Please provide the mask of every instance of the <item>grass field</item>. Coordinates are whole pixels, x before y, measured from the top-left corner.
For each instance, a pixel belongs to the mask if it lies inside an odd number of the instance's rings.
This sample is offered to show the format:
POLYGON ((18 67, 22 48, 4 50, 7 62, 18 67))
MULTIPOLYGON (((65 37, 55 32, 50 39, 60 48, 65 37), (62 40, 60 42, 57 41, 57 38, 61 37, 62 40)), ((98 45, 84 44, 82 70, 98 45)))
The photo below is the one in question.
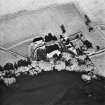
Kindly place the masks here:
POLYGON ((65 71, 59 72, 54 71, 56 72, 45 72, 36 77, 30 77, 24 76, 20 77, 17 79, 17 83, 13 85, 7 89, 5 87, 2 97, 2 104, 0 105, 104 105, 105 103, 105 79, 91 81, 90 83, 83 82, 80 77, 82 73, 69 72, 65 71))
MULTIPOLYGON (((101 33, 97 32, 97 31, 89 33, 82 17, 79 10, 78 9, 74 4, 68 3, 69 4, 56 5, 52 5, 42 9, 35 11, 36 10, 30 11, 21 11, 17 13, 13 14, 10 14, 6 16, 2 19, 0 21, 0 43, 2 47, 7 48, 11 48, 10 51, 11 50, 12 50, 22 55, 27 56, 28 54, 28 46, 30 42, 30 40, 28 39, 33 38, 39 36, 43 36, 45 33, 45 35, 49 32, 54 33, 52 34, 60 35, 61 33, 60 25, 63 24, 64 24, 68 34, 73 34, 77 32, 82 31, 85 37, 91 41, 96 45, 100 45, 102 49, 104 46, 105 48, 105 42, 101 35, 101 33), (18 45, 17 46, 12 48, 10 47, 14 46, 14 45, 22 42, 26 40, 29 40, 29 42, 18 45)), ((10 61, 15 59, 17 58, 9 54, 4 53, 0 53, 0 63, 3 64, 8 61, 8 58, 10 61), (4 58, 5 55, 5 60, 4 58)))
MULTIPOLYGON (((77 9, 74 4, 70 4, 71 3, 67 4, 57 5, 52 5, 48 7, 44 8, 40 10, 34 11, 36 10, 30 11, 22 11, 18 13, 14 14, 11 14, 7 16, 3 19, 0 20, 0 43, 2 47, 7 48, 12 47, 12 46, 21 42, 25 40, 39 36, 41 36, 45 35, 49 32, 54 33, 52 34, 60 35, 61 33, 60 25, 63 24, 65 25, 67 32, 71 34, 74 33, 78 32, 78 31, 86 29, 86 28, 82 20, 78 10, 77 9)), ((12 48, 11 50, 15 51, 22 55, 27 56, 28 54, 28 47, 29 43, 24 43, 12 48)), ((10 61, 12 59, 16 59, 10 55, 6 56, 8 55, 1 53, 0 56, 0 63, 3 64, 5 63, 3 62, 7 60, 7 62, 9 57, 10 61), (3 57, 1 56, 5 56, 5 60, 3 60, 3 57)))
POLYGON ((98 54, 95 56, 91 57, 92 62, 95 64, 96 68, 95 72, 97 72, 95 73, 105 77, 105 52, 104 52, 100 54, 98 54))

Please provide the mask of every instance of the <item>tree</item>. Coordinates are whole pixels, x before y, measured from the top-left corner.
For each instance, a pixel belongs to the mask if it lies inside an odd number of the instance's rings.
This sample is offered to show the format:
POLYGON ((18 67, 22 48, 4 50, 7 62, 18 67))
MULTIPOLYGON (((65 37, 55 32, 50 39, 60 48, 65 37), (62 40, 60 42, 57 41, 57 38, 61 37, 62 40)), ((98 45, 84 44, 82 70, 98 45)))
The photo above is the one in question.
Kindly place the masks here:
POLYGON ((84 15, 86 21, 85 22, 86 25, 88 25, 92 22, 91 21, 87 15, 84 15))
POLYGON ((87 49, 92 48, 93 48, 93 46, 91 42, 87 40, 84 40, 83 43, 86 47, 87 49))
POLYGON ((100 50, 100 46, 97 45, 96 48, 96 50, 100 50))
POLYGON ((60 27, 62 31, 62 34, 66 33, 66 30, 64 25, 62 24, 60 27))
POLYGON ((0 64, 0 70, 2 73, 3 69, 3 68, 0 64))
POLYGON ((27 57, 27 64, 30 65, 32 64, 30 63, 32 63, 30 58, 27 57))
POLYGON ((13 75, 14 69, 14 65, 11 63, 7 63, 4 65, 4 69, 6 73, 6 75, 7 77, 11 77, 13 75))
POLYGON ((95 29, 93 27, 89 26, 88 28, 89 32, 93 31, 95 29))
POLYGON ((15 71, 17 68, 18 70, 18 65, 15 61, 14 66, 15 71))
POLYGON ((24 60, 22 59, 20 59, 17 64, 19 68, 20 67, 24 65, 24 60))

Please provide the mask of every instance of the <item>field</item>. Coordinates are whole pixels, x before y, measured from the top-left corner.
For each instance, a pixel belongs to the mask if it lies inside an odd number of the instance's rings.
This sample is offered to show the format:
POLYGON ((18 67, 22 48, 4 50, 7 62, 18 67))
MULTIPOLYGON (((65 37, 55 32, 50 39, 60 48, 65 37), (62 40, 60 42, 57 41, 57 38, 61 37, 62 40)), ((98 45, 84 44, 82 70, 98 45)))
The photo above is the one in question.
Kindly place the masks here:
POLYGON ((95 64, 96 68, 95 73, 105 77, 105 52, 101 53, 103 54, 98 54, 95 56, 91 57, 92 62, 95 64))
MULTIPOLYGON (((40 10, 34 11, 23 11, 15 14, 11 14, 0 21, 0 43, 2 47, 7 48, 14 51, 18 52, 18 53, 23 55, 26 56, 28 55, 28 49, 27 49, 29 44, 31 40, 30 41, 30 37, 31 39, 38 36, 43 36, 50 32, 56 35, 60 35, 61 33, 60 25, 63 24, 64 24, 68 34, 70 34, 70 35, 77 32, 81 30, 86 30, 86 28, 83 21, 82 20, 78 10, 77 9, 74 4, 64 4, 62 5, 52 5, 48 7, 44 8, 40 10), (22 43, 26 40, 28 40, 28 42, 26 43, 22 43), (17 46, 14 45, 18 44, 17 45, 17 46)), ((0 54, 0 63, 3 64, 2 58, 2 54, 0 54)), ((8 59, 9 54, 7 57, 5 54, 5 57, 8 59)), ((12 58, 13 57, 9 57, 10 58, 12 58)), ((13 58, 14 59, 14 56, 13 58)))
MULTIPOLYGON (((43 36, 50 32, 56 35, 60 35, 61 33, 60 25, 63 24, 64 24, 65 27, 68 35, 71 35, 77 32, 82 31, 85 37, 94 43, 94 45, 100 45, 101 49, 105 47, 105 42, 101 33, 96 30, 93 32, 89 33, 86 26, 85 27, 83 16, 81 16, 80 12, 76 6, 74 4, 68 3, 69 4, 56 5, 52 5, 45 8, 43 8, 39 10, 27 11, 21 11, 17 13, 13 14, 9 14, 0 20, 0 45, 5 48, 16 52, 24 56, 28 56, 28 46, 32 40, 32 38, 39 36, 43 36)), ((17 56, 17 58, 12 55, 8 53, 8 54, 4 52, 0 52, 0 63, 3 64, 4 64, 8 61, 16 61, 14 60, 19 58, 17 56), (5 55, 5 60, 4 58, 5 55)))

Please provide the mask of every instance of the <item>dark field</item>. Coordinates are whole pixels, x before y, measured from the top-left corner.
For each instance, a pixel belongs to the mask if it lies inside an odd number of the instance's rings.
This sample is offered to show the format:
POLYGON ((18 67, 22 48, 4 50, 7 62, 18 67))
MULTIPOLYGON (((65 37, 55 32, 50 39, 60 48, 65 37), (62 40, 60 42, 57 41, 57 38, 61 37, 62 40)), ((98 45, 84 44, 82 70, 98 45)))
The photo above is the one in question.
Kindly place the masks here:
POLYGON ((18 78, 17 79, 17 83, 8 88, 8 90, 1 82, 0 87, 1 91, 0 96, 1 96, 0 100, 1 104, 0 105, 105 105, 105 79, 101 78, 97 80, 94 80, 88 83, 81 80, 80 75, 81 77, 81 73, 69 72, 65 71, 59 72, 53 71, 55 72, 45 72, 41 74, 36 77, 22 76, 18 78))

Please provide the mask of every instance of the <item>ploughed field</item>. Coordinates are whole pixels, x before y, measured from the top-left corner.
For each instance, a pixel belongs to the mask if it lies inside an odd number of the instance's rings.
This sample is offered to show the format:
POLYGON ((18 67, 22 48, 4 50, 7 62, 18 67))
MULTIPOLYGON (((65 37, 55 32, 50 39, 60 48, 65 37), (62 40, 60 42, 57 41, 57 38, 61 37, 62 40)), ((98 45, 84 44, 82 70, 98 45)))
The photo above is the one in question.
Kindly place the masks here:
POLYGON ((1 82, 0 85, 0 92, 1 90, 0 96, 1 96, 0 100, 1 104, 0 105, 105 105, 105 78, 98 77, 100 78, 97 80, 93 80, 90 82, 85 82, 82 80, 81 79, 81 74, 83 73, 73 72, 63 71, 59 72, 55 71, 49 72, 44 72, 35 77, 25 76, 21 76, 17 78, 17 82, 11 86, 7 88, 1 82))

